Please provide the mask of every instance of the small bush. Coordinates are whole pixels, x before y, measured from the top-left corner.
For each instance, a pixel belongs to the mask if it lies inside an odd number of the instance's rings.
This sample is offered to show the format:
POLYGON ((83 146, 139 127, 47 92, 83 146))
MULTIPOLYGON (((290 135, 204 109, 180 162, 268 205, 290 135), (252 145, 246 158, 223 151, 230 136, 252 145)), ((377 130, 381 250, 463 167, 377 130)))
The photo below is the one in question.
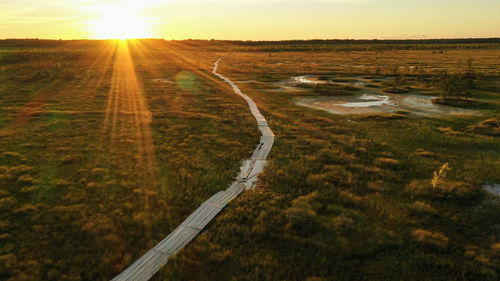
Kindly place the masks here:
POLYGON ((392 168, 396 167, 399 165, 399 161, 396 159, 384 157, 379 157, 381 158, 376 158, 374 161, 375 165, 383 167, 387 167, 392 168))
POLYGON ((456 181, 445 179, 439 179, 439 184, 434 188, 431 183, 427 180, 414 180, 408 184, 406 188, 408 192, 410 192, 415 195, 423 196, 433 198, 460 200, 470 199, 480 194, 480 188, 461 181, 456 181))
POLYGON ((421 215, 433 215, 437 214, 437 210, 435 209, 430 205, 424 202, 418 201, 410 205, 410 209, 414 214, 421 215))
POLYGON ((433 104, 450 106, 455 107, 474 107, 485 106, 488 104, 486 103, 470 99, 461 98, 443 97, 438 97, 440 98, 435 98, 431 99, 431 100, 433 104))
POLYGON ((348 85, 326 84, 317 84, 313 89, 314 93, 322 95, 332 96, 333 95, 352 95, 353 93, 354 92, 360 90, 357 87, 348 85))
POLYGON ((102 168, 94 168, 93 170, 92 168, 91 175, 94 177, 100 177, 102 176, 108 172, 108 169, 102 168))
POLYGON ((495 243, 491 245, 491 249, 494 255, 500 256, 500 243, 495 243))
POLYGON ((353 229, 355 223, 353 219, 343 214, 340 215, 335 217, 334 216, 331 220, 332 227, 337 231, 340 232, 348 231, 353 229))
POLYGON ((387 191, 389 188, 385 182, 380 180, 376 181, 368 182, 367 185, 367 189, 374 191, 383 192, 383 191, 387 191))
POLYGON ((395 87, 388 87, 390 88, 385 88, 384 87, 383 92, 390 93, 398 94, 403 93, 407 93, 410 91, 407 89, 395 87))
POLYGON ((37 181, 30 175, 22 175, 18 177, 18 182, 19 182, 24 185, 32 185, 36 183, 37 181))
POLYGON ((437 232, 433 232, 422 229, 417 229, 412 232, 414 238, 419 242, 423 244, 439 247, 437 248, 446 248, 449 242, 449 238, 442 234, 437 232))
POLYGON ((80 157, 76 155, 67 155, 62 158, 61 161, 64 164, 71 164, 78 163, 80 161, 80 157))
POLYGON ((423 149, 417 149, 416 152, 419 156, 428 158, 432 158, 435 157, 435 154, 429 151, 427 151, 423 149))
POLYGON ((500 117, 496 117, 494 118, 488 119, 481 122, 477 125, 471 127, 473 133, 496 137, 500 136, 500 117))
POLYGON ((35 212, 37 209, 37 207, 31 204, 27 203, 28 204, 24 204, 22 207, 15 210, 14 209, 14 213, 20 213, 27 214, 35 212))

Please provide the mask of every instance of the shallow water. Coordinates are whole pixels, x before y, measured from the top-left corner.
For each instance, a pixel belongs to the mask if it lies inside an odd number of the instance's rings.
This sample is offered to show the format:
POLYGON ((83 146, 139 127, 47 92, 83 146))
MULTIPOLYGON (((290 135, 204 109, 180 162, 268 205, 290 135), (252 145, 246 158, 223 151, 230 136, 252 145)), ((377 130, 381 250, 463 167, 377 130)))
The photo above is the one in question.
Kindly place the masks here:
POLYGON ((313 76, 306 75, 302 76, 296 76, 291 78, 293 82, 300 84, 326 84, 327 82, 328 81, 319 80, 313 76))
MULTIPOLYGON (((353 81, 343 82, 335 82, 335 84, 346 85, 353 85, 359 88, 359 93, 355 93, 345 96, 331 96, 305 97, 293 99, 296 104, 302 106, 317 109, 324 110, 334 114, 373 114, 382 113, 405 112, 410 115, 421 116, 440 116, 464 114, 465 115, 474 115, 478 114, 476 111, 433 104, 431 99, 437 96, 420 95, 416 92, 404 94, 392 94, 383 92, 382 89, 367 87, 371 80, 360 77, 352 77, 353 81)), ((281 87, 289 87, 294 84, 304 83, 309 84, 325 84, 329 81, 318 80, 317 76, 307 75, 302 76, 296 76, 282 83, 281 87)), ((378 80, 385 80, 390 79, 390 77, 386 77, 378 80)))
POLYGON ((339 103, 340 106, 349 107, 368 107, 386 105, 393 105, 390 101, 390 97, 385 95, 379 95, 375 96, 365 94, 358 98, 361 100, 370 100, 368 101, 355 102, 351 102, 340 104, 339 103))
POLYGON ((405 112, 410 115, 432 117, 452 115, 472 115, 479 114, 474 110, 455 108, 433 104, 431 101, 432 97, 415 94, 392 94, 380 95, 354 94, 350 96, 322 97, 304 97, 293 99, 297 105, 327 111, 334 114, 369 114, 386 113, 405 112), (370 101, 366 100, 370 97, 370 101))
POLYGON ((482 187, 486 190, 486 191, 494 195, 499 196, 500 196, 500 184, 487 184, 482 187))

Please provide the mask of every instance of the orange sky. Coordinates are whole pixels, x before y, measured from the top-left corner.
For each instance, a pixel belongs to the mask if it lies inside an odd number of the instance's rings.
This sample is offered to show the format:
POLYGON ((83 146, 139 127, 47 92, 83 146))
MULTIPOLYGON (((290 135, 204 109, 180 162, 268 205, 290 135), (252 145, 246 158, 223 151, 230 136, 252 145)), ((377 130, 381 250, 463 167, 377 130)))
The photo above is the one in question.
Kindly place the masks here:
POLYGON ((2 0, 0 4, 0 38, 41 38, 56 39, 153 37, 171 39, 222 39, 267 40, 329 38, 380 38, 433 38, 500 37, 500 0, 429 0, 411 1, 393 0, 311 0, 307 1, 291 0, 148 0, 107 1, 91 0, 2 0))

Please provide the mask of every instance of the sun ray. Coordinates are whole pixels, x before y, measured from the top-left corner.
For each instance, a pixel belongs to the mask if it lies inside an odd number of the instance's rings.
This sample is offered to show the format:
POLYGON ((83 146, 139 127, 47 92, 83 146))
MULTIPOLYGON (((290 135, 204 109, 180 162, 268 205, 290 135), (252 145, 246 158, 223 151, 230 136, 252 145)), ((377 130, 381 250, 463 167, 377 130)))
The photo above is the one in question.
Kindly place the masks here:
POLYGON ((16 113, 14 118, 7 126, 0 130, 0 136, 16 134, 15 133, 22 128, 33 118, 31 117, 42 111, 47 103, 49 103, 57 89, 62 87, 71 88, 76 88, 77 84, 98 86, 105 78, 105 72, 109 69, 112 53, 111 48, 108 46, 99 51, 93 60, 88 64, 82 77, 78 80, 72 80, 69 83, 60 79, 54 81, 42 87, 34 93, 34 98, 28 102, 16 113), (100 66, 99 75, 94 75, 95 69, 100 66))
MULTIPOLYGON (((116 160, 119 169, 131 175, 136 175, 133 180, 141 182, 140 192, 144 197, 144 207, 143 211, 149 220, 150 196, 155 193, 156 158, 152 132, 150 127, 151 119, 151 113, 148 108, 145 100, 143 87, 136 74, 134 64, 129 47, 130 41, 119 41, 116 53, 110 91, 108 95, 107 108, 103 126, 103 142, 116 160)), ((148 221, 143 221, 148 228, 148 221)))

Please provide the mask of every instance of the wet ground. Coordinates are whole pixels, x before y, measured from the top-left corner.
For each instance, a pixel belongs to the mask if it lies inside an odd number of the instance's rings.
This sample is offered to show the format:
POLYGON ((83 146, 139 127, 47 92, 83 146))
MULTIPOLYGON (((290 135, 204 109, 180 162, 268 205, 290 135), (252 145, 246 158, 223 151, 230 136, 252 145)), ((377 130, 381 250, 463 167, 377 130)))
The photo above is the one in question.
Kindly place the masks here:
POLYGON ((488 192, 497 196, 500 196, 500 184, 496 184, 492 183, 491 184, 487 184, 482 187, 488 192))
MULTIPOLYGON (((359 88, 359 90, 350 95, 329 96, 303 97, 295 98, 294 101, 297 105, 327 111, 333 114, 376 114, 401 113, 418 116, 426 116, 430 117, 435 116, 458 115, 475 115, 479 113, 469 109, 456 108, 433 104, 431 100, 437 96, 422 95, 415 91, 404 94, 392 94, 383 92, 382 88, 375 88, 366 86, 371 83, 383 81, 391 78, 385 78, 372 80, 361 77, 352 77, 343 82, 333 82, 339 85, 347 85, 359 88)), ((322 80, 317 76, 296 76, 279 83, 283 90, 298 90, 296 86, 300 84, 305 84, 316 85, 330 83, 326 80, 322 80)))

